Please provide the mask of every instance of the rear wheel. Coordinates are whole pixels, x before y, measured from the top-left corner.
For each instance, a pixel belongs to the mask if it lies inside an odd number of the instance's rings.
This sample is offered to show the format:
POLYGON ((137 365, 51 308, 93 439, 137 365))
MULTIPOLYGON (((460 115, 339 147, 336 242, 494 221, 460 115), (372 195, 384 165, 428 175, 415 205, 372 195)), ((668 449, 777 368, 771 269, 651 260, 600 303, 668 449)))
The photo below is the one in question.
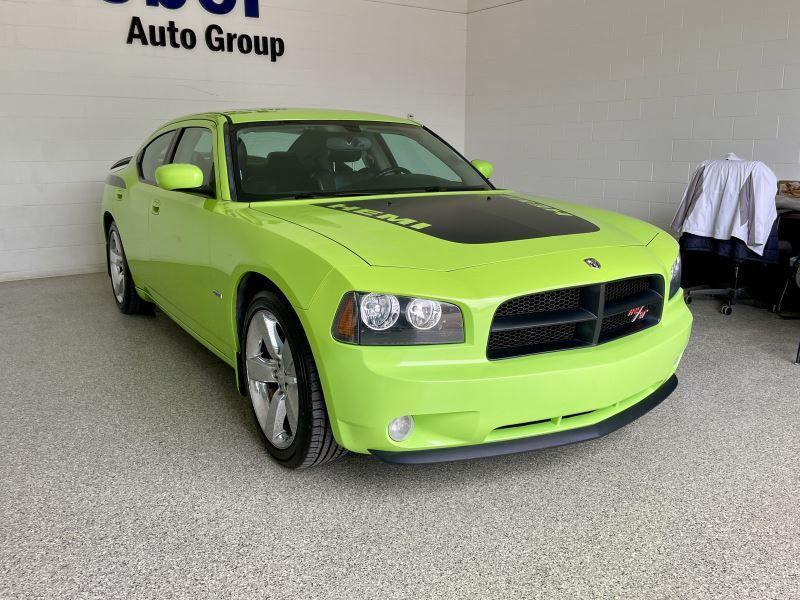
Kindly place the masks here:
POLYGON ((336 443, 330 425, 318 374, 310 348, 298 319, 287 303, 274 293, 265 291, 257 294, 249 306, 244 322, 242 343, 244 368, 247 391, 260 432, 270 456, 283 466, 291 468, 306 468, 327 463, 344 455, 347 451, 336 443))
POLYGON ((108 265, 113 294, 118 308, 124 314, 136 314, 151 311, 152 305, 141 299, 136 290, 127 262, 119 231, 114 222, 109 228, 107 242, 108 265))

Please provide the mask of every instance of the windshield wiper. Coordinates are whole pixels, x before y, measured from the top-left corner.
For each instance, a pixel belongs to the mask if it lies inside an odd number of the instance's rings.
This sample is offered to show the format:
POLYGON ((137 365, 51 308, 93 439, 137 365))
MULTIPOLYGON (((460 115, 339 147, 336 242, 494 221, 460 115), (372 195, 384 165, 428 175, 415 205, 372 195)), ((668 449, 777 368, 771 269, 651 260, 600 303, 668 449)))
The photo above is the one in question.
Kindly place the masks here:
POLYGON ((429 193, 442 192, 476 191, 490 191, 484 186, 429 186, 425 187, 404 189, 395 191, 398 193, 425 192, 429 193))
POLYGON ((279 200, 298 200, 324 198, 341 197, 393 195, 420 192, 432 193, 439 192, 480 191, 489 191, 483 186, 465 186, 461 187, 447 186, 428 186, 415 188, 378 190, 367 190, 349 191, 345 190, 324 192, 306 192, 284 196, 279 196, 272 199, 279 200))
MULTIPOLYGON (((316 198, 327 197, 319 193, 302 193, 286 197, 285 199, 299 200, 306 199, 312 199, 316 198)), ((283 199, 285 198, 280 198, 283 199)))
POLYGON ((372 195, 376 195, 376 192, 347 192, 341 191, 339 192, 307 192, 279 198, 280 199, 289 199, 293 200, 312 199, 321 198, 342 197, 372 195))

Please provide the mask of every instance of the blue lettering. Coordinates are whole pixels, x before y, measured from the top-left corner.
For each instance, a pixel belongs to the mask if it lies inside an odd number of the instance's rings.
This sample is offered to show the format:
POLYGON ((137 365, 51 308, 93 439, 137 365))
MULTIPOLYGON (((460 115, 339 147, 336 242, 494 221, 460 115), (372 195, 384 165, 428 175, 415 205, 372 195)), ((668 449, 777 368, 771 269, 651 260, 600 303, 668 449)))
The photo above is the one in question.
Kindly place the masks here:
POLYGON ((253 18, 259 18, 259 0, 245 0, 245 16, 253 18))
POLYGON ((201 5, 209 12, 219 15, 227 14, 232 11, 236 4, 236 0, 199 0, 201 5))
MULTIPOLYGON (((236 6, 237 0, 198 0, 204 9, 213 14, 222 15, 230 13, 236 6)), ((162 6, 168 9, 173 10, 181 8, 185 5, 186 0, 146 0, 146 5, 154 7, 162 6)), ((244 11, 246 17, 255 18, 259 18, 260 14, 259 0, 244 0, 244 11)), ((106 2, 116 4, 123 4, 128 2, 128 0, 105 0, 106 2)))
POLYGON ((183 7, 186 1, 187 0, 147 0, 146 3, 149 6, 157 6, 161 5, 168 9, 173 10, 178 9, 183 7))

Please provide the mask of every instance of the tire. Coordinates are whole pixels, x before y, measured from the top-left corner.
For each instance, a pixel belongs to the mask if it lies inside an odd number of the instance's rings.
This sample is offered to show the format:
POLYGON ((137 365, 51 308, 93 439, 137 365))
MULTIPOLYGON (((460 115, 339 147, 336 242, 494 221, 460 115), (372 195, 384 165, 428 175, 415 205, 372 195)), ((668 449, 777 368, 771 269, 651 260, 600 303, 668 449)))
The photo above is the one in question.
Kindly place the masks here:
POLYGON ((241 337, 243 380, 257 426, 270 456, 282 466, 294 469, 303 469, 328 463, 344 456, 348 452, 336 443, 329 420, 317 369, 308 342, 298 318, 286 301, 275 293, 263 291, 255 295, 247 310, 243 324, 241 337))
POLYGON ((107 239, 107 260, 109 276, 111 281, 112 293, 118 308, 124 314, 129 315, 147 313, 152 312, 152 305, 141 298, 136 291, 134 282, 132 278, 123 247, 120 233, 114 222, 109 228, 107 239))

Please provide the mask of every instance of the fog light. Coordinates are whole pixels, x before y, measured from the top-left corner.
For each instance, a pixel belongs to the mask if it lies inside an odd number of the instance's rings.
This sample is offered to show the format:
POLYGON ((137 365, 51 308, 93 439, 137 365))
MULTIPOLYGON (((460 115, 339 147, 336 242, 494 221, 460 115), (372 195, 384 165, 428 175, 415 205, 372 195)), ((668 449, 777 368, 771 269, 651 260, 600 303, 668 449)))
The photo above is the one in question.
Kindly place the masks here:
POLYGON ((388 434, 391 439, 395 441, 400 442, 408 438, 414 430, 414 421, 412 416, 403 416, 395 419, 390 422, 388 428, 388 434))

